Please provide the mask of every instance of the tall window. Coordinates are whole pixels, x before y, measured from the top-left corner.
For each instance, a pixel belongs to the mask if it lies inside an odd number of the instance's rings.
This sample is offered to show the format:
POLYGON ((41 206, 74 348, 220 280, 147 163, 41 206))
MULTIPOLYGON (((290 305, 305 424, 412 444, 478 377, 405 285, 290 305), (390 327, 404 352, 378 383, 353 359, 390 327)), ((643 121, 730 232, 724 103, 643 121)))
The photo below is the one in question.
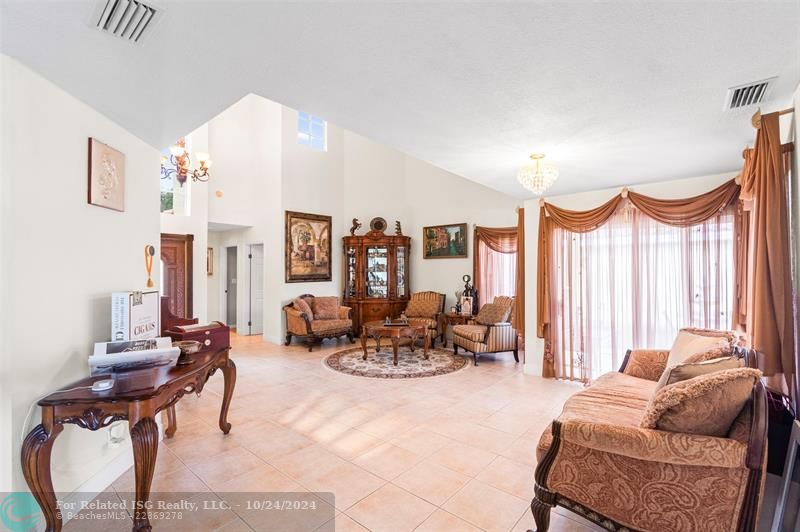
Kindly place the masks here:
POLYGON ((629 205, 616 212, 602 227, 587 233, 575 233, 558 228, 554 230, 550 257, 552 261, 551 302, 552 338, 555 370, 558 377, 586 381, 606 372, 618 369, 628 348, 669 348, 679 328, 691 326, 724 329, 731 328, 734 290, 734 213, 731 207, 704 223, 689 227, 678 227, 661 224, 629 205))
POLYGON ((485 241, 480 240, 476 251, 479 263, 480 278, 475 280, 480 305, 493 302, 496 296, 507 296, 512 297, 516 295, 516 280, 517 252, 502 252, 493 250, 485 241))
POLYGON ((326 122, 320 118, 304 112, 298 112, 298 143, 320 151, 326 151, 326 122))

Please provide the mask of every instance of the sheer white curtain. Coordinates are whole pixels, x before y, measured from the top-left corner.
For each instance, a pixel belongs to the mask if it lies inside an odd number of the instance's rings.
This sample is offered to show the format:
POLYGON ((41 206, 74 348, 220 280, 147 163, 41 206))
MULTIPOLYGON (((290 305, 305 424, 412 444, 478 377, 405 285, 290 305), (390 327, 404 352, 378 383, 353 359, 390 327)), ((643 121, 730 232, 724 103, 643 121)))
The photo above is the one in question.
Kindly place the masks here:
POLYGON ((702 224, 684 228, 660 224, 628 204, 620 208, 608 222, 595 231, 580 234, 555 228, 552 241, 551 311, 553 334, 552 338, 556 377, 587 382, 603 373, 618 369, 628 348, 669 348, 679 328, 690 326, 717 328, 731 328, 734 285, 734 213, 731 208, 702 224))
POLYGON ((478 293, 478 301, 481 306, 494 301, 495 296, 516 296, 516 282, 517 256, 516 252, 508 253, 499 252, 491 249, 485 242, 479 240, 476 251, 479 264, 480 279, 476 280, 476 285, 478 293))

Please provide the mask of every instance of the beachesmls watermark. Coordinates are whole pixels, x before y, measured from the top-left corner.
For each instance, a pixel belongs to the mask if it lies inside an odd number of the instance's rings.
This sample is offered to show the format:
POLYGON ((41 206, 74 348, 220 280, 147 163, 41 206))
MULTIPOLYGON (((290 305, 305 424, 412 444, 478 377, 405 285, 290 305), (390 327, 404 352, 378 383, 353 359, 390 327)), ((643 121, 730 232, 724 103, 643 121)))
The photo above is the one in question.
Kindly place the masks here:
MULTIPOLYGON (((68 498, 57 498, 57 515, 75 531, 120 528, 120 524, 130 525, 135 520, 149 519, 154 529, 165 529, 176 524, 198 531, 211 530, 238 523, 257 531, 334 532, 335 502, 333 492, 153 492, 146 503, 136 502, 134 493, 109 490, 101 494, 71 493, 68 498)), ((45 517, 33 496, 27 492, 0 493, 2 531, 21 532, 43 530, 46 523, 45 517)))

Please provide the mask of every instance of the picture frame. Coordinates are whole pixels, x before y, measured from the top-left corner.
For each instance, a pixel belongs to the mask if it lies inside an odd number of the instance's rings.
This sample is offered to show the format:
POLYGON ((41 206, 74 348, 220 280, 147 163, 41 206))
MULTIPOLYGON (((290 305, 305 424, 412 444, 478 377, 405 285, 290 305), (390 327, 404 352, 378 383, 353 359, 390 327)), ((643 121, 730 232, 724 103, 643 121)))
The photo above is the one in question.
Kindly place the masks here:
POLYGON ((207 247, 207 276, 213 276, 214 270, 214 249, 211 247, 207 247))
POLYGON ((471 316, 472 314, 473 301, 473 297, 469 296, 462 296, 460 301, 461 305, 461 315, 466 316, 471 316))
POLYGON ((467 223, 439 225, 423 227, 423 259, 467 258, 468 254, 468 234, 467 223))
POLYGON ((332 280, 332 249, 331 245, 332 223, 332 217, 327 215, 311 214, 292 211, 285 211, 285 282, 289 283, 304 282, 326 282, 332 280))
POLYGON ((125 212, 125 155, 112 147, 92 137, 88 137, 88 183, 87 188, 89 204, 121 212, 125 212))

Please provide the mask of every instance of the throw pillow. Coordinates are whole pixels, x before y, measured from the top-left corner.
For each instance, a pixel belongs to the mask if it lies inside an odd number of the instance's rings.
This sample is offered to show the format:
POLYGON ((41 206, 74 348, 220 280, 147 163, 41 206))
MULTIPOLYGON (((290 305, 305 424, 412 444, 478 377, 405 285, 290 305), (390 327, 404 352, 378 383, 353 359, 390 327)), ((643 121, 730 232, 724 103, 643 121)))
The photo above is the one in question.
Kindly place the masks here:
POLYGON ((325 297, 316 297, 312 300, 311 305, 314 319, 320 319, 324 320, 329 319, 338 319, 339 303, 339 298, 336 296, 327 296, 325 297))
POLYGON ((737 368, 719 371, 666 386, 655 393, 648 405, 641 423, 641 427, 680 433, 725 437, 742 409, 751 398, 753 387, 763 374, 758 370, 750 368, 737 368))
POLYGON ((725 347, 716 348, 689 356, 682 363, 695 363, 720 358, 733 356, 733 349, 727 346, 725 347))
POLYGON ((494 303, 490 303, 483 306, 475 318, 475 322, 482 325, 492 325, 498 323, 505 322, 508 320, 510 313, 510 308, 505 307, 494 303))
POLYGON ((437 313, 441 310, 441 303, 440 297, 426 299, 412 297, 405 310, 405 315, 408 317, 427 318, 435 319, 437 313))
POLYGON ((729 345, 726 338, 694 334, 682 329, 678 334, 669 353, 666 366, 669 367, 684 362, 690 356, 717 348, 725 347, 729 345))
POLYGON ((727 369, 733 369, 741 367, 741 363, 737 358, 728 356, 719 358, 692 363, 687 362, 666 368, 659 380, 655 391, 665 386, 696 377, 727 369))
MULTIPOLYGON (((306 299, 298 297, 293 299, 293 304, 294 308, 300 312, 305 314, 309 319, 313 319, 313 313, 311 308, 306 299)), ((313 301, 313 299, 310 300, 313 301)))

